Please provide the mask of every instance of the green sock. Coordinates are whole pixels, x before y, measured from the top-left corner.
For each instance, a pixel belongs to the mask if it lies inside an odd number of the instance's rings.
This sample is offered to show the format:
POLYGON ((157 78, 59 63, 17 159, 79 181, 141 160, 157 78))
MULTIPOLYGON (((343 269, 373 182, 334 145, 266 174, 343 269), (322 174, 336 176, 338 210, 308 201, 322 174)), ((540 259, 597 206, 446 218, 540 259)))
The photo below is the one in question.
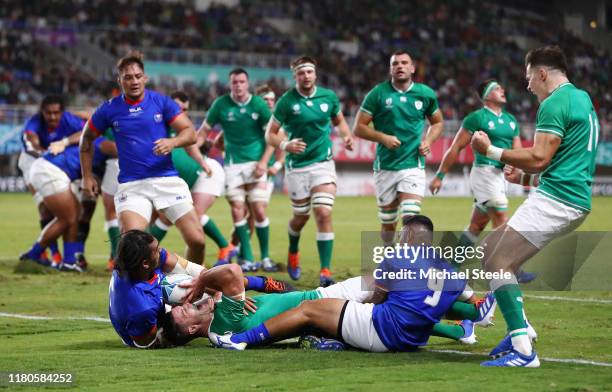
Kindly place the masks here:
POLYGON ((167 233, 169 227, 162 222, 160 221, 162 220, 157 219, 154 223, 154 224, 149 227, 149 233, 159 241, 157 242, 161 242, 167 233))
POLYGON ((475 305, 463 302, 455 301, 444 317, 450 320, 469 320, 474 321, 479 317, 479 313, 477 308, 475 305))
POLYGON ((507 324, 508 331, 515 335, 527 334, 526 330, 527 326, 525 320, 523 310, 523 300, 522 293, 517 283, 509 283, 506 281, 497 281, 493 280, 491 283, 491 288, 494 289, 494 294, 500 309, 507 324))
POLYGON ((228 242, 223 235, 213 220, 207 215, 203 215, 200 220, 204 230, 205 234, 213 240, 219 248, 224 248, 229 246, 228 242))
POLYGON ((462 326, 457 324, 453 325, 441 323, 436 323, 433 328, 432 335, 435 336, 442 337, 454 340, 458 340, 464 336, 465 332, 462 326))
POLYGON ((259 243, 260 247, 261 257, 262 260, 269 257, 269 219, 267 218, 262 222, 255 222, 255 228, 259 243))
POLYGON ((249 261, 253 261, 254 259, 250 242, 250 238, 248 225, 246 219, 236 223, 235 226, 236 233, 240 241, 240 250, 243 256, 241 257, 245 260, 249 261))
POLYGON ((333 247, 334 233, 321 233, 317 232, 317 247, 319 255, 320 261, 321 269, 325 268, 330 269, 333 247))
POLYGON ((116 258, 117 246, 121 234, 118 225, 118 220, 116 219, 114 220, 105 222, 106 229, 110 242, 111 257, 114 259, 116 258))
POLYGON ((300 233, 295 231, 289 226, 288 230, 289 242, 289 252, 292 253, 296 253, 299 251, 299 247, 300 233))

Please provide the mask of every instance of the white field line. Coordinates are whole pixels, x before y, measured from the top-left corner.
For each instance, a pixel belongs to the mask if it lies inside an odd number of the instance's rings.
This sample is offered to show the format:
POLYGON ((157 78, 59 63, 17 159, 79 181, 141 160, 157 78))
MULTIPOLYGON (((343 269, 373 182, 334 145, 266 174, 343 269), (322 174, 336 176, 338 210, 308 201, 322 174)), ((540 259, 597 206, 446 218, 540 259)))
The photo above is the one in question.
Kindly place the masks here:
POLYGON ((577 298, 558 296, 534 295, 529 294, 525 294, 524 297, 537 299, 548 300, 559 301, 578 302, 589 303, 608 304, 612 304, 612 300, 605 299, 591 298, 577 298))
MULTIPOLYGON (((566 363, 595 366, 612 367, 612 363, 604 362, 600 362, 588 360, 578 359, 570 359, 550 358, 544 357, 540 359, 546 362, 566 363)), ((449 354, 453 354, 467 356, 486 356, 486 354, 459 351, 455 350, 429 349, 427 351, 431 352, 449 354)))
MULTIPOLYGON (((0 317, 8 317, 31 320, 84 320, 109 323, 110 319, 99 317, 56 317, 38 316, 10 313, 0 312, 0 317)), ((546 362, 567 363, 574 364, 595 366, 612 367, 612 363, 600 362, 588 360, 578 359, 543 358, 541 359, 546 362)), ((446 350, 430 349, 426 351, 438 353, 453 354, 467 356, 485 356, 485 354, 476 353, 453 350, 446 350)), ((295 342, 295 339, 289 339, 282 342, 295 342)))

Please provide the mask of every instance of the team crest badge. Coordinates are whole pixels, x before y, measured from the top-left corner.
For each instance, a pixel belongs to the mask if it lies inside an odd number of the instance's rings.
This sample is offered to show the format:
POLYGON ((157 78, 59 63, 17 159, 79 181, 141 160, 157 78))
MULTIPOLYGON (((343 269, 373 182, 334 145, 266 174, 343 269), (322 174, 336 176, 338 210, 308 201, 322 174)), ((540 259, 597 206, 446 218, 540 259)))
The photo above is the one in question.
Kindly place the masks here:
POLYGON ((256 121, 257 119, 258 121, 259 115, 258 113, 252 113, 251 118, 252 116, 252 119, 256 121))
POLYGON ((330 106, 326 103, 322 103, 321 105, 320 103, 320 108, 324 113, 328 111, 329 107, 330 106))
POLYGON ((154 121, 158 123, 162 122, 163 119, 162 114, 156 113, 154 116, 154 121))
POLYGON ((419 100, 416 100, 414 104, 416 109, 419 110, 421 110, 423 107, 423 102, 419 100))
POLYGON ((512 130, 515 130, 516 126, 517 125, 513 122, 509 122, 511 123, 509 124, 512 130))

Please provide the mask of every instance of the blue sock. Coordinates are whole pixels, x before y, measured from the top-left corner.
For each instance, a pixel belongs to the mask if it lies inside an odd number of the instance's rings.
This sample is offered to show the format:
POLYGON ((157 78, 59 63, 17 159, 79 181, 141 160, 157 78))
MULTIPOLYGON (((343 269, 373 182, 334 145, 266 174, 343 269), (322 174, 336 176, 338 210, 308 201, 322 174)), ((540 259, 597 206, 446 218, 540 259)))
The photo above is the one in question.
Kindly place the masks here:
POLYGON ((261 276, 246 276, 248 282, 246 287, 244 288, 247 290, 253 290, 262 292, 264 290, 265 286, 265 278, 261 276))
POLYGON ((234 334, 231 338, 231 341, 235 343, 241 343, 243 342, 249 345, 257 345, 263 343, 270 338, 269 332, 263 323, 258 326, 244 332, 238 334, 234 334))
POLYGON ((78 247, 78 243, 76 242, 64 242, 64 258, 63 262, 67 264, 75 264, 76 260, 75 254, 77 251, 78 247))
POLYGON ((83 254, 84 253, 84 249, 85 245, 84 242, 80 241, 77 241, 75 247, 75 252, 83 254))
POLYGON ((47 247, 51 250, 52 254, 57 254, 59 251, 58 245, 56 241, 54 241, 47 247))
POLYGON ((40 244, 39 242, 35 242, 31 248, 27 253, 28 257, 32 259, 40 259, 41 256, 44 250, 44 249, 40 244))

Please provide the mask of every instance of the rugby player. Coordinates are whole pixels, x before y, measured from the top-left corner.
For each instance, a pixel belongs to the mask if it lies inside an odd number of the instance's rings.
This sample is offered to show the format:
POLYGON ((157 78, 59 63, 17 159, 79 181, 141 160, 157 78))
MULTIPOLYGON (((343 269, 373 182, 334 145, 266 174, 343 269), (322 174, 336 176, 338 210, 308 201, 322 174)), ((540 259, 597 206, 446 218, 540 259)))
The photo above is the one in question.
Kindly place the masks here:
MULTIPOLYGON (((49 95, 44 97, 41 103, 39 112, 27 121, 22 132, 22 151, 18 160, 18 166, 22 173, 26 185, 34 197, 38 209, 40 228, 46 227, 54 218, 49 212, 42 200, 42 196, 34 191, 31 182, 30 169, 34 161, 48 150, 56 154, 62 152, 67 146, 77 144, 83 127, 84 121, 77 116, 65 110, 64 101, 60 96, 49 95)), ((49 246, 53 262, 57 264, 61 263, 62 259, 56 242, 51 242, 49 246)), ((46 251, 41 258, 46 259, 46 251)))
POLYGON ((82 186, 88 194, 97 194, 98 188, 91 172, 92 140, 110 126, 116 141, 119 155, 119 184, 114 200, 122 232, 134 229, 145 229, 150 221, 153 209, 162 211, 177 227, 187 245, 187 258, 202 264, 204 253, 204 234, 192 202, 188 187, 173 167, 170 153, 175 148, 193 144, 196 140, 195 130, 190 119, 171 98, 144 88, 147 80, 142 59, 136 55, 128 55, 117 62, 118 81, 123 91, 122 95, 111 99, 99 106, 85 125, 80 145, 83 175, 82 186), (167 138, 167 127, 172 127, 177 133, 176 137, 167 138))
POLYGON ((285 177, 293 211, 288 227, 289 246, 287 271, 292 279, 297 280, 301 275, 301 268, 299 264, 299 247, 300 233, 309 218, 311 207, 314 213, 317 227, 317 246, 320 262, 320 285, 324 287, 334 283, 330 270, 333 248, 334 234, 332 224, 332 212, 336 191, 336 175, 330 136, 333 125, 337 127, 347 149, 352 151, 353 139, 340 107, 339 99, 333 91, 316 85, 317 76, 315 59, 307 56, 302 56, 293 61, 291 65, 296 86, 287 91, 279 100, 266 130, 266 137, 269 144, 286 152, 286 168, 285 177), (281 126, 288 138, 280 134, 281 126))
POLYGON ((416 70, 413 60, 407 52, 401 50, 394 52, 390 59, 390 72, 391 80, 380 83, 367 94, 357 114, 353 128, 355 135, 377 143, 374 165, 374 177, 379 219, 381 223, 381 236, 385 242, 392 240, 398 218, 420 213, 426 185, 425 172, 425 156, 431 152, 431 145, 443 132, 443 119, 435 92, 426 85, 414 82, 412 76, 416 70), (423 136, 425 118, 431 124, 423 136))
MULTIPOLYGON (((488 158, 509 165, 507 179, 512 182, 537 186, 537 190, 529 195, 505 225, 501 226, 483 240, 487 245, 483 262, 486 271, 515 273, 521 266, 554 239, 573 231, 585 220, 591 209, 591 186, 594 172, 599 126, 597 115, 588 93, 575 87, 567 78, 568 69, 566 57, 558 46, 546 46, 529 51, 525 58, 527 89, 536 96, 540 104, 536 119, 536 132, 533 146, 528 148, 506 149, 494 146, 485 132, 477 131, 472 138, 472 149, 488 158)), ((508 334, 490 354, 507 353, 496 360, 482 362, 482 366, 509 367, 538 367, 540 363, 528 333, 524 312, 523 296, 515 276, 508 279, 492 279, 490 284, 508 327, 508 334)))
POLYGON ((245 271, 254 271, 258 269, 251 247, 249 230, 246 218, 246 209, 245 202, 249 204, 255 220, 256 231, 262 251, 262 261, 265 265, 270 262, 269 255, 269 220, 266 214, 268 196, 267 185, 267 164, 273 152, 272 148, 265 145, 264 128, 270 117, 270 111, 262 98, 249 92, 248 72, 240 67, 230 71, 230 94, 216 98, 199 130, 205 136, 217 123, 222 126, 225 151, 225 160, 224 165, 227 183, 226 187, 236 234, 240 240, 241 266, 245 271))

